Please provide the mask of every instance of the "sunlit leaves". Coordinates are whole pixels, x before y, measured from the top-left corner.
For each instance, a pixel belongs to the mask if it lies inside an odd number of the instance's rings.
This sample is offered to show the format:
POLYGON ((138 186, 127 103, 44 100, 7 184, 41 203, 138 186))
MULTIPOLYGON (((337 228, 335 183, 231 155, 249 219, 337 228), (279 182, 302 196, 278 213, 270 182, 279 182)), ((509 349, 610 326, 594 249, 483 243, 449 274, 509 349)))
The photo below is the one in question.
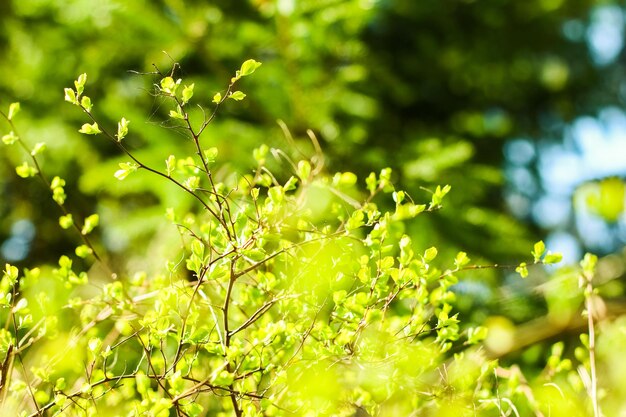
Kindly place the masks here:
POLYGON ((540 262, 541 258, 544 254, 546 250, 546 249, 545 245, 543 241, 539 241, 534 244, 534 245, 533 249, 531 253, 534 259, 534 263, 536 263, 540 262))
POLYGON ((122 141, 124 138, 128 133, 128 126, 130 122, 131 121, 129 121, 123 117, 122 117, 120 121, 118 123, 118 127, 116 136, 118 142, 122 141))
POLYGON ((74 82, 75 87, 77 92, 79 96, 83 93, 85 84, 86 84, 87 79, 87 75, 86 73, 82 73, 74 82))
POLYGON ((59 217, 59 225, 64 229, 69 229, 74 224, 73 222, 73 218, 72 213, 59 217))
POLYGON ((174 155, 170 155, 166 160, 166 174, 169 178, 175 170, 176 168, 176 159, 174 155))
POLYGON ((227 97, 236 101, 240 101, 244 99, 246 96, 246 94, 240 91, 234 91, 227 97))
POLYGON ((119 167, 120 169, 115 172, 114 175, 118 180, 122 180, 124 179, 130 174, 138 170, 139 169, 139 165, 133 162, 126 162, 122 163, 119 163, 119 167))
POLYGON ((212 99, 212 102, 216 104, 220 103, 222 100, 222 96, 219 92, 215 94, 212 99))
POLYGON ((522 262, 517 266, 515 270, 521 277, 522 278, 526 278, 528 275, 528 270, 526 262, 522 262))
POLYGON ((247 59, 242 65, 240 69, 236 71, 236 76, 231 79, 231 83, 233 83, 240 79, 241 77, 250 75, 255 72, 255 70, 259 68, 263 63, 256 61, 253 59, 247 59))
POLYGON ((91 112, 93 105, 90 98, 87 96, 83 96, 81 99, 80 105, 88 112, 91 112))
POLYGON ((192 84, 188 86, 186 85, 183 90, 182 93, 182 103, 183 105, 188 103, 191 98, 193 97, 195 84, 193 82, 192 84))
POLYGON ((36 156, 44 151, 47 147, 46 143, 42 142, 37 142, 31 151, 30 153, 32 156, 36 156))
POLYGON ((165 77, 160 81, 160 85, 161 91, 169 95, 174 96, 178 87, 182 81, 181 79, 174 80, 173 78, 168 76, 169 77, 165 77))
POLYGON ((38 174, 39 171, 38 171, 36 167, 30 165, 26 162, 24 162, 20 165, 15 168, 17 175, 23 178, 27 178, 32 177, 38 174))
POLYGON ((185 115, 180 105, 178 105, 176 109, 177 110, 170 110, 169 115, 171 118, 176 119, 185 119, 185 115))
POLYGON ((93 214, 89 216, 84 220, 84 224, 80 232, 84 235, 86 235, 92 232, 94 228, 98 226, 99 222, 99 215, 97 214, 93 214))
POLYGON ((7 145, 11 145, 15 143, 19 140, 19 137, 12 131, 9 132, 9 133, 2 136, 2 142, 7 145))
POLYGON ((20 109, 20 103, 18 102, 14 102, 9 105, 9 109, 7 115, 7 119, 10 121, 19 113, 20 109))
POLYGON ((53 198, 55 202, 60 205, 63 205, 67 196, 66 196, 64 188, 66 183, 61 177, 55 176, 51 183, 50 188, 53 194, 53 198))
POLYGON ((79 103, 77 99, 75 91, 70 88, 65 88, 64 91, 65 95, 64 99, 69 102, 75 105, 79 105, 79 103))
POLYGON ((99 134, 103 132, 99 129, 99 128, 97 123, 95 122, 91 124, 86 123, 82 125, 81 129, 79 129, 79 132, 84 134, 93 135, 99 134))

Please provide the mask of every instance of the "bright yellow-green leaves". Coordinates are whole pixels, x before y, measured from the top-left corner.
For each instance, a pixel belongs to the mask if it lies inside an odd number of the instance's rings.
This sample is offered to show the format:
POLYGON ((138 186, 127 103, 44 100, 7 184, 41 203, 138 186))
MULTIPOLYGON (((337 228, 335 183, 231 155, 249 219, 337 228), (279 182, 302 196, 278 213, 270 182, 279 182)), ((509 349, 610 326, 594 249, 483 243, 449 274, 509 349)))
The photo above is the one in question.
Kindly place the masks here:
POLYGON ((7 119, 10 121, 18 114, 21 108, 19 102, 14 102, 9 105, 9 109, 7 115, 7 119))
POLYGON ((139 165, 133 162, 125 162, 123 163, 119 163, 119 167, 120 169, 115 172, 114 175, 118 180, 123 180, 130 174, 138 170, 139 169, 139 165))
POLYGON ((122 117, 120 121, 118 123, 118 127, 116 137, 118 142, 121 142, 125 137, 128 133, 128 126, 130 122, 131 121, 129 121, 123 117, 122 117))
POLYGON ((30 165, 26 162, 23 162, 21 165, 16 167, 16 171, 17 175, 23 178, 27 178, 32 177, 38 174, 39 171, 38 171, 36 167, 30 165))
POLYGON ((80 133, 91 135, 96 135, 102 133, 102 132, 99 128, 98 124, 95 122, 91 124, 87 123, 83 124, 81 128, 79 130, 80 133))
POLYGON ((9 133, 2 136, 2 142, 7 145, 11 145, 15 143, 19 140, 19 137, 12 131, 9 132, 9 133))

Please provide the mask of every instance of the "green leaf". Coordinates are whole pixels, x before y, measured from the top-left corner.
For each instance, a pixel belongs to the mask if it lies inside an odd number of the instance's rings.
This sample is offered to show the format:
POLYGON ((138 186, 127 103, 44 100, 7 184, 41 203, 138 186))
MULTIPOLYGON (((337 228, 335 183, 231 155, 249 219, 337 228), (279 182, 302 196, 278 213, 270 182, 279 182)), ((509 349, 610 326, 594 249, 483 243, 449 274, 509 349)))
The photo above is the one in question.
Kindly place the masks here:
POLYGON ((376 191, 377 187, 377 183, 376 174, 372 171, 366 179, 366 187, 372 196, 376 191))
POLYGON ((193 96, 194 92, 194 83, 190 84, 192 85, 186 86, 184 88, 182 94, 182 103, 186 105, 193 96))
POLYGON ((179 107, 178 105, 176 110, 170 110, 169 115, 171 118, 178 119, 185 119, 185 117, 180 106, 179 107))
POLYGON ((122 118, 118 123, 118 128, 116 136, 117 137, 117 141, 120 142, 128 133, 128 126, 130 122, 123 117, 122 118))
POLYGON ((297 174, 300 179, 302 182, 306 182, 308 179, 311 173, 311 166, 309 162, 310 161, 302 160, 298 162, 297 169, 297 174))
POLYGON ((30 154, 33 156, 35 156, 44 151, 47 147, 46 143, 42 142, 38 142, 40 143, 36 143, 33 149, 30 154))
POLYGON ((473 345, 482 341, 487 338, 488 332, 488 327, 479 326, 477 327, 472 327, 468 329, 468 337, 467 344, 473 345))
POLYGON ((253 59, 248 59, 243 63, 239 72, 239 76, 241 77, 249 75, 255 72, 255 70, 261 66, 263 64, 260 62, 258 62, 253 59))
POLYGON ((593 274, 595 270, 597 264, 598 258, 596 255, 590 253, 586 253, 583 258, 580 262, 580 266, 582 267, 583 271, 589 274, 593 274))
POLYGON ((533 252, 532 250, 531 254, 534 259, 534 263, 538 263, 545 252, 546 248, 544 243, 543 241, 539 241, 534 244, 533 252))
POLYGON ((92 125, 87 123, 83 125, 79 131, 81 133, 85 134, 94 135, 102 133, 98 126, 98 125, 95 121, 92 125))
POLYGON ((38 174, 38 170, 34 167, 29 165, 27 162, 23 162, 20 166, 16 167, 16 171, 17 175, 23 178, 27 178, 32 177, 38 174))
POLYGON ((394 201, 396 204, 397 205, 401 204, 404 201, 405 197, 405 192, 403 191, 392 192, 392 197, 394 201))
POLYGON ((122 163, 119 163, 119 165, 120 169, 115 172, 114 175, 118 180, 122 180, 126 178, 129 174, 138 170, 139 166, 139 165, 133 162, 126 162, 122 163))
POLYGON ((83 93, 85 84, 86 84, 87 78, 87 74, 83 72, 74 83, 75 85, 76 91, 79 97, 82 93, 83 93))
POLYGON ((83 107, 87 112, 91 112, 93 105, 90 98, 87 96, 83 96, 81 100, 81 107, 83 107))
POLYGON ((19 113, 20 109, 20 104, 19 102, 15 102, 10 104, 7 117, 9 119, 7 120, 12 120, 17 113, 19 113))
POLYGON ((66 88, 64 89, 65 97, 64 96, 66 102, 67 101, 73 104, 78 105, 79 103, 77 99, 75 91, 70 88, 66 88))
POLYGON ((222 97, 221 93, 217 92, 213 97, 212 102, 217 104, 221 102, 222 98, 222 97))
POLYGON ((92 214, 86 218, 82 229, 80 234, 86 235, 90 233, 99 223, 99 218, 98 214, 92 214))
POLYGON ((543 260, 543 263, 548 265, 558 263, 562 261, 562 254, 560 253, 553 253, 550 251, 548 251, 545 256, 543 260))
POLYGON ((89 246, 85 245, 81 245, 77 247, 76 246, 75 253, 76 255, 81 258, 85 258, 89 255, 93 253, 92 249, 89 246))
POLYGON ((18 268, 14 266, 7 263, 6 265, 5 263, 5 269, 3 272, 3 278, 7 278, 12 285, 14 285, 17 281, 18 276, 19 272, 18 268))
POLYGON ((169 155, 165 162, 166 162, 166 173, 168 177, 175 171, 176 165, 176 159, 174 155, 169 155))
POLYGON ((236 101, 240 101, 244 99, 246 96, 246 94, 240 91, 233 91, 228 97, 236 101))
POLYGON ((283 187, 284 191, 288 191, 295 190, 298 180, 296 177, 292 176, 288 180, 283 187))
POLYGON ((217 148, 215 147, 211 147, 211 148, 204 150, 203 154, 205 159, 207 163, 213 163, 216 161, 218 154, 219 153, 217 148))
POLYGON ((454 262, 457 269, 461 268, 469 263, 470 259, 467 255, 466 253, 461 251, 456 255, 455 260, 454 262))
POLYGON ((60 217, 59 219, 59 223, 62 229, 69 229, 73 224, 73 218, 71 213, 67 213, 69 214, 60 217))
POLYGON ((7 145, 11 145, 15 143, 19 140, 19 137, 12 131, 7 134, 3 136, 2 137, 2 142, 7 145))
POLYGON ((183 80, 179 79, 178 78, 175 82, 172 77, 167 77, 163 78, 160 83, 161 89, 164 92, 170 95, 175 95, 178 86, 181 82, 183 80))
POLYGON ((429 247, 425 252, 423 256, 425 262, 429 262, 435 259, 438 253, 438 251, 436 247, 429 247))
POLYGON ((519 265, 515 270, 522 278, 526 278, 528 275, 527 263, 523 262, 519 264, 519 265))
POLYGON ((204 414, 203 413, 204 409, 203 406, 195 402, 191 402, 193 403, 182 405, 182 409, 184 413, 190 417, 199 417, 204 414))

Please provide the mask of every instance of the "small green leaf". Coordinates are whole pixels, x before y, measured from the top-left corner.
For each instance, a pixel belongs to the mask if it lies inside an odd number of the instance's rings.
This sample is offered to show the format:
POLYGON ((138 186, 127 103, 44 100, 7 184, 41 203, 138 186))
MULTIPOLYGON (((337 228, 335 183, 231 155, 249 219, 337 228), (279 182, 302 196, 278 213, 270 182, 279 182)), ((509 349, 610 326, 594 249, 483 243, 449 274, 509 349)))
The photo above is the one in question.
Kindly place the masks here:
POLYGON ((437 248, 433 247, 431 247, 427 249, 424 254, 423 257, 426 262, 429 262, 435 259, 438 253, 438 252, 437 248))
POLYGON ((119 165, 120 169, 115 172, 114 175, 118 180, 122 180, 126 178, 129 174, 136 171, 139 167, 139 165, 133 162, 126 162, 122 163, 119 163, 119 165))
POLYGON ((519 264, 519 265, 515 270, 522 278, 526 278, 528 275, 527 263, 523 262, 519 264))
POLYGON ((176 159, 174 155, 169 155, 165 162, 166 162, 166 171, 168 178, 173 173, 176 167, 176 159))
POLYGON ((580 266, 582 267, 583 271, 589 274, 593 274, 598 260, 598 257, 595 255, 590 253, 586 253, 584 257, 580 262, 580 266))
POLYGON ((102 133, 98 126, 98 125, 95 121, 92 125, 87 123, 83 125, 79 131, 81 133, 85 134, 94 135, 102 133))
POLYGON ((73 104, 78 105, 79 103, 77 99, 75 91, 70 88, 66 88, 64 89, 65 97, 64 96, 66 102, 67 101, 73 104))
POLYGON ((177 87, 181 83, 182 79, 177 79, 176 81, 171 77, 167 77, 163 78, 160 83, 161 89, 164 92, 170 95, 175 95, 177 87))
POLYGON ((174 155, 169 155, 165 162, 166 162, 166 171, 168 178, 173 173, 176 167, 176 159, 174 155))
POLYGON ((81 232, 84 236, 90 233, 99 223, 99 218, 98 214, 92 214, 86 218, 82 229, 81 232))
POLYGON ((239 72, 239 76, 241 77, 249 75, 255 72, 255 70, 261 66, 263 64, 260 62, 258 62, 253 59, 248 59, 243 63, 239 72))
POLYGON ((18 268, 7 263, 6 265, 5 263, 5 269, 3 272, 3 277, 6 277, 12 285, 16 283, 17 281, 18 276, 19 272, 18 268))
POLYGON ((184 413, 190 417, 199 417, 204 414, 203 413, 204 409, 203 406, 195 402, 184 405, 182 405, 182 409, 184 413))
POLYGON ((19 102, 15 102, 10 104, 7 117, 9 119, 7 120, 12 120, 15 115, 20 112, 20 104, 19 102))
POLYGON ((538 263, 545 252, 546 248, 544 243, 543 241, 539 241, 534 244, 533 250, 531 253, 534 259, 534 263, 538 263))
POLYGON ((295 190, 296 188, 297 183, 298 179, 296 177, 292 176, 288 180, 283 187, 284 191, 288 191, 295 190))
POLYGON ((178 119, 185 119, 185 116, 183 115, 182 108, 179 106, 178 105, 176 110, 170 110, 169 115, 171 118, 178 119))
POLYGON ((23 162, 20 166, 16 167, 16 171, 17 175, 23 178, 27 178, 35 176, 38 172, 38 170, 34 167, 30 166, 27 162, 23 162))
POLYGON ((233 91, 228 97, 236 101, 240 101, 244 99, 246 96, 246 94, 240 91, 233 91))
POLYGON ((182 103, 186 105, 193 96, 194 92, 194 83, 190 84, 192 85, 186 86, 184 88, 182 94, 182 103))
POLYGON ((470 327, 468 330, 468 337, 467 344, 473 345, 482 341, 487 338, 488 332, 488 328, 481 326, 476 327, 470 327))
POLYGON ((93 253, 92 249, 86 245, 81 245, 77 247, 76 246, 75 253, 76 255, 81 258, 85 258, 92 253, 93 253))
POLYGON ((118 130, 116 135, 118 143, 119 142, 128 134, 128 126, 130 122, 123 117, 122 118, 118 123, 118 130))
POLYGON ((297 169, 297 174, 300 179, 302 182, 306 182, 308 179, 311 173, 311 166, 309 162, 310 161, 302 160, 298 162, 297 169))
POLYGON ((397 205, 401 204, 404 201, 405 197, 405 192, 403 191, 392 192, 392 197, 394 201, 397 205))
POLYGON ((87 112, 91 112, 93 105, 90 98, 87 96, 83 96, 81 100, 81 107, 83 107, 87 112))
POLYGON ((12 131, 7 134, 3 136, 2 137, 2 142, 7 145, 11 145, 15 143, 19 140, 19 137, 12 131))
POLYGON ((454 263, 455 262, 456 269, 457 268, 461 268, 469 263, 470 259, 465 252, 460 252, 456 255, 454 263))
POLYGON ((217 104, 221 102, 222 98, 222 97, 221 93, 217 92, 213 97, 212 102, 217 104))
POLYGON ((218 154, 219 153, 217 148, 215 147, 211 147, 211 148, 204 150, 203 154, 205 159, 207 163, 213 163, 216 161, 218 154))
POLYGON ((59 223, 62 228, 65 229, 72 227, 73 223, 73 218, 71 213, 67 213, 69 214, 60 217, 59 219, 59 223))
POLYGON ((76 92, 77 92, 79 97, 82 93, 83 93, 85 84, 86 84, 87 78, 87 74, 83 72, 74 83, 76 88, 76 92))
POLYGON ((545 256, 543 260, 544 265, 545 264, 553 264, 561 262, 563 257, 561 253, 553 253, 550 251, 548 251, 545 256))
POLYGON ((47 147, 46 143, 42 142, 38 142, 40 143, 36 143, 31 153, 32 156, 35 156, 44 151, 47 147))

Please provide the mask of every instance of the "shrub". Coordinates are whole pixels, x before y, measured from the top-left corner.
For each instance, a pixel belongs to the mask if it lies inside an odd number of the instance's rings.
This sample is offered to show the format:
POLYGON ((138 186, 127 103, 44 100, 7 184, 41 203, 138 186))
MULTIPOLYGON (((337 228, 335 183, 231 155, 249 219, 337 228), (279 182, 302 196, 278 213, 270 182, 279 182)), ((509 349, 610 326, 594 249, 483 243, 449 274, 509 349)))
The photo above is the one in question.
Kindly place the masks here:
MULTIPOLYGON (((252 153, 256 166, 248 173, 217 173, 221 163, 218 149, 207 145, 204 134, 222 106, 245 99, 245 93, 234 88, 262 64, 247 59, 224 90, 214 95, 210 112, 201 103, 199 119, 190 104, 197 99, 193 84, 184 84, 174 73, 160 74, 154 91, 170 104, 167 127, 185 132, 190 144, 190 156, 164 155, 161 167, 144 163, 125 143, 135 125, 121 116, 116 132, 100 124, 93 112, 95 103, 86 94, 86 74, 79 76, 73 87, 65 89, 65 100, 82 110, 88 119, 78 132, 110 140, 127 159, 113 175, 119 180, 146 174, 176 187, 180 197, 195 202, 188 210, 167 209, 165 215, 178 239, 162 238, 168 256, 147 249, 147 271, 109 262, 92 235, 100 220, 98 213, 80 218, 67 207, 63 178, 45 176, 40 158, 46 144, 27 145, 14 123, 21 106, 14 102, 3 115, 12 128, 2 141, 23 147, 31 159, 15 169, 20 177, 39 177, 60 209, 59 227, 74 230, 83 240, 74 253, 60 258, 55 268, 45 265, 22 270, 7 264, 0 285, 4 328, 0 330, 1 382, 0 390, 3 415, 125 416, 302 416, 489 415, 543 407, 530 395, 519 395, 527 386, 517 368, 504 369, 480 347, 488 329, 463 324, 453 309, 458 272, 499 266, 472 265, 466 253, 460 251, 454 259, 439 259, 437 247, 417 248, 403 229, 407 221, 440 209, 450 186, 437 186, 428 201, 418 202, 393 184, 391 168, 367 176, 363 187, 353 172, 327 173, 317 139, 310 133, 315 154, 295 160, 285 152, 262 144, 252 153), (507 389, 499 387, 499 380, 509 380, 507 389)), ((528 263, 548 264, 560 261, 538 242, 528 263)), ((568 370, 561 351, 556 347, 549 366, 568 370)), ((593 276, 593 258, 584 265, 587 276, 593 276)), ((514 266, 523 277, 529 274, 525 263, 514 266)))

